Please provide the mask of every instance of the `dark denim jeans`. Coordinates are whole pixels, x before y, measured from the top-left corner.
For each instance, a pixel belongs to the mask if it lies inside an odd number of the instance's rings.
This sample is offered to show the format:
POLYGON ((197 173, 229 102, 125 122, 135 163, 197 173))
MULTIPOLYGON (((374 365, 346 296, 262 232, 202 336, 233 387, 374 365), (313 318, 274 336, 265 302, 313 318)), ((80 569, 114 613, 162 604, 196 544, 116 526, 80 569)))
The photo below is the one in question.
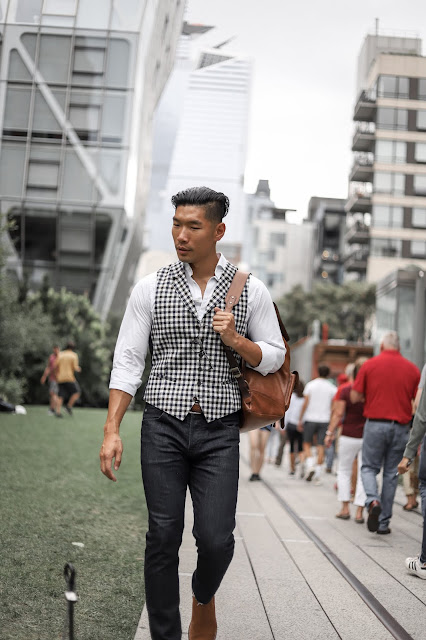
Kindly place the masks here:
POLYGON ((186 492, 190 489, 194 512, 193 534, 196 541, 198 556, 197 566, 192 579, 193 592, 198 602, 207 604, 215 594, 232 559, 234 550, 234 535, 239 467, 239 413, 234 413, 208 424, 202 414, 189 414, 181 421, 151 405, 147 405, 143 416, 141 436, 141 453, 142 475, 149 515, 149 528, 146 536, 145 569, 146 602, 152 640, 181 640, 182 633, 179 606, 178 552, 181 544, 184 525, 184 512, 186 492))
POLYGON ((426 483, 424 480, 420 480, 419 488, 419 492, 421 497, 421 506, 423 517, 423 530, 422 547, 420 557, 421 563, 426 563, 426 483))
POLYGON ((379 519, 379 529, 382 530, 388 527, 392 514, 392 509, 398 480, 397 467, 403 455, 409 436, 408 425, 402 425, 394 423, 374 421, 367 419, 364 429, 363 439, 361 475, 366 495, 366 508, 374 500, 380 500, 382 509, 379 519), (383 466, 383 477, 381 494, 379 497, 376 477, 383 466))

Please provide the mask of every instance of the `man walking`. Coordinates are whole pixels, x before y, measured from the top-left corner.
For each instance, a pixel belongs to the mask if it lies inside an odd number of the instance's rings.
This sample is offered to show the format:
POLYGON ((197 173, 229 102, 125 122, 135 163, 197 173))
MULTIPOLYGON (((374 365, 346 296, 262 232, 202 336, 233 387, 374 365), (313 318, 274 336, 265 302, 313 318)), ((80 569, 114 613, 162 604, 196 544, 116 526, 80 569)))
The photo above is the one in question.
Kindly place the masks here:
POLYGON ((315 484, 321 484, 321 477, 324 460, 324 440, 330 419, 333 399, 336 393, 336 387, 327 379, 331 369, 326 365, 319 365, 318 370, 319 376, 307 383, 304 389, 303 394, 305 398, 300 415, 298 427, 303 431, 303 448, 305 456, 306 466, 306 480, 310 482, 315 475, 315 484), (316 467, 311 451, 313 440, 315 433, 317 438, 317 456, 316 467))
POLYGON ((54 345, 53 348, 52 353, 49 357, 46 367, 40 380, 41 384, 45 384, 47 378, 48 379, 49 385, 49 400, 50 398, 48 414, 51 415, 55 415, 58 399, 58 386, 56 372, 56 363, 60 350, 58 345, 54 345))
POLYGON ((56 417, 62 417, 61 409, 64 401, 66 410, 71 416, 73 406, 80 396, 80 390, 75 377, 75 372, 82 372, 79 363, 78 356, 75 352, 75 345, 73 341, 69 341, 65 350, 59 353, 56 363, 56 372, 58 384, 58 399, 56 413, 56 417))
POLYGON ((407 558, 405 564, 408 572, 421 578, 426 580, 426 441, 424 437, 426 433, 426 393, 422 392, 418 403, 418 407, 415 415, 409 440, 405 449, 403 457, 398 466, 398 471, 401 475, 407 472, 417 454, 418 445, 423 441, 420 462, 419 474, 420 486, 420 493, 422 500, 423 526, 423 534, 421 552, 418 556, 407 558))
POLYGON ((134 287, 121 327, 116 347, 110 385, 109 407, 100 456, 102 472, 113 481, 117 480, 111 467, 117 472, 121 462, 122 444, 119 435, 120 422, 141 381, 149 339, 151 341, 152 367, 145 394, 146 405, 141 430, 141 454, 142 474, 149 515, 149 528, 146 538, 145 567, 146 602, 152 640, 181 640, 182 633, 179 606, 178 554, 183 532, 185 496, 189 486, 194 510, 194 532, 198 553, 197 566, 192 578, 193 604, 188 640, 214 640, 217 631, 214 596, 233 556, 239 458, 239 422, 241 402, 238 386, 230 371, 222 342, 231 347, 237 357, 265 375, 278 370, 284 361, 285 349, 270 296, 263 284, 251 275, 232 314, 224 310, 224 299, 237 269, 216 251, 216 244, 226 232, 222 218, 228 213, 229 201, 225 195, 201 186, 180 192, 171 198, 175 209, 172 233, 179 261, 144 278, 134 287))
POLYGON ((362 479, 366 495, 366 506, 368 510, 367 526, 370 531, 380 534, 391 534, 389 525, 392 514, 392 508, 397 485, 397 467, 407 443, 410 424, 412 416, 412 402, 415 397, 420 376, 419 369, 400 354, 399 339, 396 332, 390 331, 384 335, 380 347, 381 353, 363 364, 352 387, 350 398, 353 403, 365 400, 364 415, 367 419, 364 428, 362 454, 362 479), (383 466, 383 476, 381 496, 379 496, 376 477, 383 466))

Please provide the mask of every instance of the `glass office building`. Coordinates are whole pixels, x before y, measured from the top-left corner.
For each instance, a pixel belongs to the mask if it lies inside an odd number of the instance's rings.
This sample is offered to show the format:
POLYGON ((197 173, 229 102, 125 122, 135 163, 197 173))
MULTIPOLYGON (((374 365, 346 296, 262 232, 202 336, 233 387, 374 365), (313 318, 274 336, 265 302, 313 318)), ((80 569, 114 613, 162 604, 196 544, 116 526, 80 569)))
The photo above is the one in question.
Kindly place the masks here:
POLYGON ((37 288, 46 276, 55 288, 66 287, 72 291, 89 295, 96 309, 105 317, 110 310, 119 312, 123 309, 143 246, 144 213, 150 176, 152 125, 153 112, 173 64, 177 40, 181 30, 184 2, 169 0, 0 0, 1 47, 0 52, 0 205, 2 215, 10 221, 8 270, 20 278, 26 273, 32 288, 37 288))

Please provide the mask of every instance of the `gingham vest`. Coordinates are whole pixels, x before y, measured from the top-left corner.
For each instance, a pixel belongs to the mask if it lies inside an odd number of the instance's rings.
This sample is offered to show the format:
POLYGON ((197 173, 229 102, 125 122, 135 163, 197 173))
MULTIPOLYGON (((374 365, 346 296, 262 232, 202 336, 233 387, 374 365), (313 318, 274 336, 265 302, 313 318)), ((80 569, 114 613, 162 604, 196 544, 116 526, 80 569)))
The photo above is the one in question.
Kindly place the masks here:
MULTIPOLYGON (((152 352, 152 367, 144 397, 147 402, 183 421, 194 403, 199 403, 208 422, 241 409, 240 394, 237 383, 231 373, 219 335, 211 328, 215 306, 224 309, 224 300, 236 270, 235 266, 228 262, 217 284, 201 321, 199 320, 193 299, 186 279, 184 263, 177 262, 158 271, 155 303, 151 330, 152 352)), ((247 328, 248 282, 234 310, 236 331, 245 337, 247 328)))

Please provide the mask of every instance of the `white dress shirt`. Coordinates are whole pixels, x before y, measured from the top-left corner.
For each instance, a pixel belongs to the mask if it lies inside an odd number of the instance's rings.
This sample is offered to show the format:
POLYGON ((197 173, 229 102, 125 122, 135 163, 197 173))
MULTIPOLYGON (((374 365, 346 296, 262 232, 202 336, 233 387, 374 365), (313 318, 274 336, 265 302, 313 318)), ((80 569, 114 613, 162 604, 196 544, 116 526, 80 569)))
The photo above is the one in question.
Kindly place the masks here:
MULTIPOLYGON (((130 297, 121 326, 115 349, 113 365, 110 381, 110 389, 117 389, 134 395, 141 383, 149 341, 155 302, 157 276, 156 272, 141 279, 135 286, 130 297)), ((263 353, 260 364, 254 369, 264 375, 277 371, 283 364, 286 352, 269 291, 261 281, 251 275, 248 286, 247 323, 247 337, 258 345, 263 353)), ((221 254, 213 277, 209 280, 203 297, 200 287, 192 278, 192 270, 189 264, 185 263, 185 272, 190 291, 194 301, 198 317, 202 319, 210 299, 226 265, 226 260, 221 254)))

